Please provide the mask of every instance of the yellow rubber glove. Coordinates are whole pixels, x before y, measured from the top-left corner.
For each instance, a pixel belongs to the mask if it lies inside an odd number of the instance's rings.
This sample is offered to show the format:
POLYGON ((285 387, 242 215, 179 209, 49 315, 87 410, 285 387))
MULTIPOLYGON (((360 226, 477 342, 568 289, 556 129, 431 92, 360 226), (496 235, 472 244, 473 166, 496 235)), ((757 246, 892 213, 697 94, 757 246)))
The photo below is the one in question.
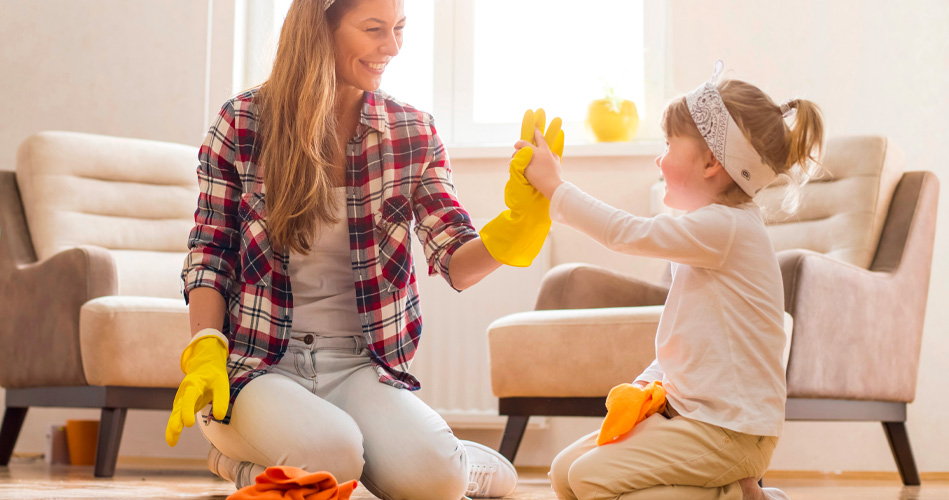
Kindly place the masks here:
POLYGON ((642 387, 627 383, 618 385, 611 389, 606 402, 608 413, 602 424, 597 440, 597 445, 600 446, 611 443, 633 430, 637 424, 653 414, 662 411, 665 406, 665 391, 660 381, 654 381, 642 387))
MULTIPOLYGON (((510 162, 510 177, 505 187, 505 204, 509 208, 484 226, 479 233, 487 249, 494 259, 504 264, 519 267, 528 267, 540 251, 550 228, 549 201, 526 180, 523 174, 533 155, 533 148, 525 147, 517 152, 510 162)), ((543 109, 538 109, 536 113, 529 109, 525 114, 522 122, 521 139, 533 143, 535 126, 544 134, 546 117, 543 109)), ((564 135, 561 129, 562 122, 560 118, 553 118, 544 138, 552 151, 559 156, 563 155, 564 135)))
POLYGON ((166 441, 171 447, 175 446, 184 426, 191 427, 195 422, 195 414, 213 401, 212 411, 215 419, 221 420, 226 416, 229 400, 230 390, 226 367, 226 362, 228 355, 228 347, 222 339, 216 336, 207 336, 192 343, 182 352, 180 364, 182 370, 186 375, 179 387, 174 400, 173 409, 166 428, 166 441))

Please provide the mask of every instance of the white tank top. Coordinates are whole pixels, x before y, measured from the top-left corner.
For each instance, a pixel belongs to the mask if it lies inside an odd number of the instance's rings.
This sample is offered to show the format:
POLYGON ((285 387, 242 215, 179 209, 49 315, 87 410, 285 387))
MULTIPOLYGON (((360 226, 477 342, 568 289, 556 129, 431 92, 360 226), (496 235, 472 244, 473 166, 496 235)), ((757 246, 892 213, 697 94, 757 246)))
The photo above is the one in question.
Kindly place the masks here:
POLYGON ((355 285, 351 261, 349 231, 344 187, 333 188, 332 194, 338 203, 337 215, 340 221, 331 226, 320 226, 312 245, 310 255, 304 255, 290 251, 289 273, 293 302, 292 331, 312 333, 322 336, 351 336, 363 334, 357 308, 355 285))

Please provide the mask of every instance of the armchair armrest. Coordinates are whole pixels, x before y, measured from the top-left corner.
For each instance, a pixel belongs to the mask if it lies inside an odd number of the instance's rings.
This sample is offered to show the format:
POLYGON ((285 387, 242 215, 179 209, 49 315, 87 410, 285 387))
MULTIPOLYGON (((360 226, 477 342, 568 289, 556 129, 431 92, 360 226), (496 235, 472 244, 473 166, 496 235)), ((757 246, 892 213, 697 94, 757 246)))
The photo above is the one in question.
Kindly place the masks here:
POLYGON ((923 315, 917 306, 920 301, 925 308, 925 291, 903 273, 869 271, 822 254, 805 250, 791 250, 778 253, 784 279, 786 309, 795 319, 788 370, 788 397, 846 399, 909 402, 914 398, 920 351, 923 315))
POLYGON ((655 335, 663 306, 649 306, 632 308, 610 308, 533 311, 514 314, 497 319, 488 328, 489 351, 493 393, 499 397, 605 397, 613 386, 626 382, 632 382, 655 358, 655 335))
MULTIPOLYGON (((3 262, 0 289, 3 298, 0 302, 0 342, 4 347, 0 352, 0 387, 23 387, 57 385, 86 385, 80 354, 79 323, 80 307, 92 298, 115 294, 117 289, 116 271, 112 256, 105 248, 91 246, 81 246, 65 250, 45 260, 25 264, 14 262, 7 244, 3 244, 0 257, 3 262)), ((21 236, 5 233, 3 237, 21 236)))
POLYGON ((664 304, 668 291, 667 287, 650 283, 594 265, 573 263, 558 265, 549 271, 543 279, 534 310, 575 309, 621 307, 651 306, 664 304))

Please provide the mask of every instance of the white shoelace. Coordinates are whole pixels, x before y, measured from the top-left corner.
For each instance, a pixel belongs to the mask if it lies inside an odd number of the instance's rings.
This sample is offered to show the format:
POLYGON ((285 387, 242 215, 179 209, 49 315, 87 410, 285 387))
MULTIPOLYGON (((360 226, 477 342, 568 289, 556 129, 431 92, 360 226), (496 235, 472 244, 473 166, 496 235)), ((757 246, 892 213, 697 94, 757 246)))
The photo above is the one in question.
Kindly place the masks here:
POLYGON ((481 464, 471 464, 469 467, 469 483, 465 494, 477 497, 482 497, 486 496, 497 468, 496 466, 481 464))

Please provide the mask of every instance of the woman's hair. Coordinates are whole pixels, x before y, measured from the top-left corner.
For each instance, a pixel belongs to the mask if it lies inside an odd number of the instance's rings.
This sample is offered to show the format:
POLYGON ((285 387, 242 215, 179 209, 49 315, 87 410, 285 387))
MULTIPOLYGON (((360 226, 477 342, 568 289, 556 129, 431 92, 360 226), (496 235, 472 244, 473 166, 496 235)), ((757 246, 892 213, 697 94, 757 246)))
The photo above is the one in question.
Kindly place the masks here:
MULTIPOLYGON (((797 111, 791 127, 786 123, 782 109, 766 94, 754 85, 738 80, 724 80, 716 86, 729 113, 764 163, 772 168, 777 175, 786 175, 790 180, 787 194, 782 204, 782 210, 788 213, 796 211, 800 204, 801 189, 810 179, 818 177, 821 173, 820 159, 823 140, 823 122, 820 109, 812 100, 796 99, 787 102, 784 106, 797 111)), ((665 109, 660 123, 666 136, 684 136, 696 138, 702 145, 707 146, 696 126, 684 97, 675 98, 665 109)), ((719 201, 727 205, 734 206, 753 199, 734 182, 722 194, 719 201)))
POLYGON ((335 210, 337 202, 332 196, 334 164, 341 158, 335 111, 336 82, 333 34, 345 12, 354 1, 338 0, 324 12, 324 0, 294 0, 288 11, 280 36, 271 75, 259 88, 256 100, 259 107, 260 164, 264 171, 269 239, 275 247, 308 254, 319 223, 331 224, 338 221, 335 210))

